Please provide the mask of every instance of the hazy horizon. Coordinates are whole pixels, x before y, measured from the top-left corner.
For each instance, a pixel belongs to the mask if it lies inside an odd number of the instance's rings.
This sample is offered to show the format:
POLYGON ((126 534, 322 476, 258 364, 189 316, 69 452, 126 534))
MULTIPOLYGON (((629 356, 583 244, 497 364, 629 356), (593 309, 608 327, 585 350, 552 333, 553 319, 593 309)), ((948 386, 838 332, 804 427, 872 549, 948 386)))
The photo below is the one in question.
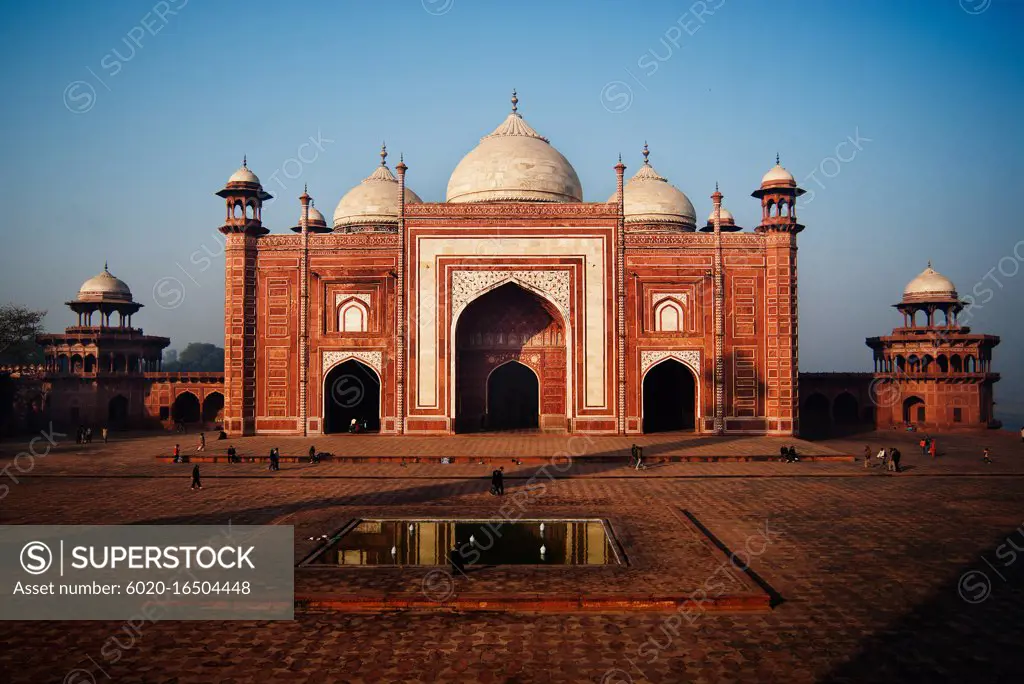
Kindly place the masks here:
POLYGON ((1002 336, 995 353, 997 415, 1012 430, 1024 423, 1024 361, 1021 357, 1024 232, 1007 200, 1024 190, 1024 135, 1017 119, 1024 103, 1024 47, 1019 39, 1024 3, 995 0, 775 4, 736 0, 630 3, 619 1, 496 4, 451 0, 363 4, 165 1, 101 4, 44 2, 0 8, 7 100, 2 116, 4 218, 0 300, 47 310, 46 328, 58 332, 76 319, 63 304, 107 262, 145 307, 133 320, 148 333, 168 336, 179 352, 190 342, 223 343, 222 200, 214 195, 245 156, 274 199, 264 210, 264 224, 275 234, 295 226, 304 183, 329 221, 338 200, 378 165, 381 140, 387 140, 392 168, 404 153, 410 187, 426 201, 443 201, 448 177, 460 159, 508 114, 511 89, 518 89, 519 112, 576 167, 587 201, 604 201, 615 191, 614 165, 620 152, 630 175, 638 169, 645 140, 655 168, 690 197, 703 224, 717 181, 739 226, 755 226, 761 210, 750 194, 778 155, 807 192, 797 210, 806 229, 799 237, 800 371, 871 371, 873 358, 863 339, 888 333, 903 320, 891 306, 929 261, 975 303, 965 316, 972 331, 1002 336))

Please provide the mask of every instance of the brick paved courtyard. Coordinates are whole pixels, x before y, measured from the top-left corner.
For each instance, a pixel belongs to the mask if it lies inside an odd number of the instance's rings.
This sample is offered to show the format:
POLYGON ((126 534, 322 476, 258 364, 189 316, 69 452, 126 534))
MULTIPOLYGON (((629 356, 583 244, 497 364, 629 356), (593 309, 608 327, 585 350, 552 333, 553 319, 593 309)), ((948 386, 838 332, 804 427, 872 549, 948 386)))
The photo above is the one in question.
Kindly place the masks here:
MULTIPOLYGON (((906 472, 892 476, 854 461, 669 463, 638 472, 614 461, 574 463, 528 501, 530 517, 595 516, 612 520, 631 563, 616 569, 484 569, 459 580, 459 593, 654 595, 691 591, 716 569, 716 557, 680 522, 684 509, 726 548, 749 559, 750 573, 729 569, 737 590, 768 593, 777 605, 757 612, 691 612, 682 620, 670 613, 492 612, 299 612, 294 623, 202 622, 147 624, 134 636, 122 622, 2 623, 1 682, 350 682, 395 681, 567 682, 1017 680, 1016 650, 1024 637, 1024 563, 1006 542, 1024 547, 1024 447, 1011 435, 939 437, 940 457, 933 461, 914 452, 915 435, 884 433, 805 446, 825 453, 860 454, 864 446, 901 445, 906 472), (995 464, 980 463, 981 447, 992 447, 995 464)), ((349 518, 383 516, 496 516, 500 501, 486 492, 491 465, 436 463, 458 440, 428 440, 414 448, 433 460, 404 467, 396 463, 284 464, 277 474, 256 463, 203 465, 204 490, 189 492, 189 466, 157 462, 177 438, 157 435, 82 446, 62 443, 44 458, 18 460, 0 509, 2 523, 295 524, 297 560, 314 546, 306 538, 349 518)), ((343 573, 337 583, 296 573, 297 593, 416 593, 422 574, 396 568, 378 572, 363 568, 343 573)), ((724 455, 778 451, 778 441, 763 438, 724 441, 666 435, 648 445, 683 454, 724 455)), ((559 443, 541 435, 479 438, 472 448, 489 458, 552 454, 559 443)), ((235 441, 241 451, 306 450, 308 442, 261 437, 235 441)), ((539 466, 509 464, 509 495, 523 488, 539 466)), ((28 441, 0 444, 0 463, 9 466, 28 441)), ((373 455, 373 437, 338 445, 373 455)), ((629 439, 594 445, 595 453, 629 449, 629 439)), ((226 442, 210 442, 210 452, 223 451, 226 442)), ((339 450, 326 440, 320 449, 339 450)))

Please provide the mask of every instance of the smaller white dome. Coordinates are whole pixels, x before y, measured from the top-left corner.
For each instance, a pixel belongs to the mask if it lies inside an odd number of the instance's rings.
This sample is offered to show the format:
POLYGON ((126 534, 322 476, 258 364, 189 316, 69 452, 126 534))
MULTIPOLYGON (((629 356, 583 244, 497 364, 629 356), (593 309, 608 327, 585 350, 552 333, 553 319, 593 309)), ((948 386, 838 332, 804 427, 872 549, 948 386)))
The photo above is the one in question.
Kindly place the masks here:
MULTIPOLYGON (((720 221, 723 223, 734 223, 734 218, 730 211, 723 207, 720 207, 720 221)), ((714 210, 713 208, 710 214, 709 213, 708 222, 709 224, 713 224, 715 216, 714 214, 714 210)))
POLYGON ((127 284, 112 275, 104 264, 104 271, 84 282, 80 288, 77 297, 77 301, 106 301, 133 302, 132 294, 127 284))
POLYGON ((311 223, 321 223, 326 225, 326 220, 323 214, 317 209, 313 206, 310 206, 308 212, 308 221, 311 223))
POLYGON ((762 178, 762 186, 767 185, 791 185, 795 186, 796 182, 792 174, 789 172, 778 163, 774 167, 767 172, 762 178))
MULTIPOLYGON (((333 216, 333 225, 335 229, 358 226, 397 225, 400 211, 398 196, 398 181, 386 164, 386 150, 382 148, 380 165, 369 176, 343 196, 337 206, 333 216)), ((419 203, 423 201, 407 186, 404 192, 405 203, 419 203)))
MULTIPOLYGON (((694 230, 696 219, 695 210, 689 198, 681 191, 669 183, 666 178, 660 176, 647 159, 649 152, 645 142, 643 154, 645 158, 642 166, 623 188, 623 198, 625 222, 629 224, 673 225, 686 230, 694 230)), ((614 194, 608 202, 616 201, 614 194)))
POLYGON ((242 166, 228 179, 228 183, 247 183, 257 185, 261 185, 259 178, 247 167, 247 161, 244 157, 242 166))
POLYGON ((928 267, 912 280, 906 287, 904 291, 904 300, 910 300, 925 301, 935 299, 957 299, 958 297, 955 286, 951 280, 934 270, 929 262, 928 267))

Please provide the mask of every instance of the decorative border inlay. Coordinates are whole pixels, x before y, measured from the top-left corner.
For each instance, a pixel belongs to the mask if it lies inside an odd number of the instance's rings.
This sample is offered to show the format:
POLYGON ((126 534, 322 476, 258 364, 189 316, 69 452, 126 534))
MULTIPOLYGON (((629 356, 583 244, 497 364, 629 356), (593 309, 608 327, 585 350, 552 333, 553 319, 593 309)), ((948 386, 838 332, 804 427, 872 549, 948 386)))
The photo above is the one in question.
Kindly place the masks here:
POLYGON ((699 379, 701 376, 701 350, 643 350, 640 357, 641 365, 641 374, 655 364, 667 358, 672 358, 678 360, 689 367, 699 379))
POLYGON ((361 350, 341 351, 322 351, 322 372, 324 377, 326 377, 327 372, 336 365, 350 359, 355 359, 365 363, 382 375, 382 351, 361 350))
POLYGON ((671 292, 667 293, 657 293, 652 296, 652 305, 657 306, 658 303, 666 299, 673 298, 679 300, 684 305, 688 305, 688 297, 687 293, 681 292, 671 292))
POLYGON ((506 282, 514 282, 529 290, 534 290, 549 296, 567 319, 570 309, 570 276, 568 270, 526 270, 504 271, 474 270, 457 270, 452 272, 451 305, 454 320, 470 302, 483 292, 506 282))
POLYGON ((371 306, 371 296, 367 293, 355 293, 348 292, 344 293, 336 293, 335 304, 335 309, 337 309, 343 301, 354 298, 360 300, 366 304, 368 310, 371 306))

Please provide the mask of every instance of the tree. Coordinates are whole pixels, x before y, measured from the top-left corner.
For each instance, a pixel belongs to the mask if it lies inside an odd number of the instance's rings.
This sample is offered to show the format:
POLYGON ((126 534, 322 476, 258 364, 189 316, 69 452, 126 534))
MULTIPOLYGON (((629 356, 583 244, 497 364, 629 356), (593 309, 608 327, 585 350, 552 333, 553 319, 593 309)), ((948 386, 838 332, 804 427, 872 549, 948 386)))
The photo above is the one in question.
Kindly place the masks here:
POLYGON ((218 372, 222 372, 224 368, 224 349, 209 343, 189 343, 179 354, 174 350, 169 350, 164 354, 163 369, 169 371, 218 372))
POLYGON ((44 332, 42 323, 47 311, 36 311, 17 305, 0 305, 0 364, 22 364, 41 363, 43 358, 42 350, 35 341, 36 336, 44 332))

